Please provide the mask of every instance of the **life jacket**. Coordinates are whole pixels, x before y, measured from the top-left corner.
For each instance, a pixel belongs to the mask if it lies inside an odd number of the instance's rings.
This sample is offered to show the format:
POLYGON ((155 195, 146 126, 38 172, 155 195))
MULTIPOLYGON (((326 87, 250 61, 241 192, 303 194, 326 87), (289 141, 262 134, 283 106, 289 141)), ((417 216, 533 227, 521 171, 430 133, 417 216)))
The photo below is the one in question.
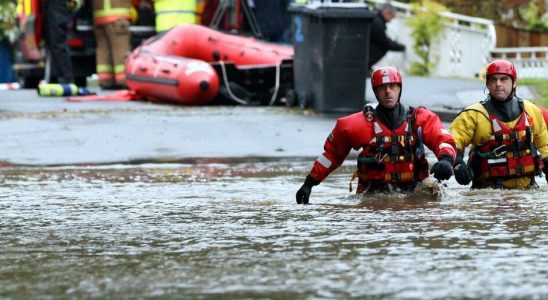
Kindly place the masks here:
POLYGON ((542 162, 538 151, 532 142, 532 128, 533 120, 527 113, 524 108, 523 102, 520 98, 519 102, 522 112, 514 128, 511 128, 503 122, 497 118, 492 109, 485 101, 481 102, 489 114, 489 117, 492 128, 492 134, 487 142, 480 145, 475 146, 470 158, 470 164, 481 181, 493 182, 495 187, 502 186, 502 181, 508 179, 524 177, 534 177, 534 175, 538 175, 542 167, 542 162))
MULTIPOLYGON (((417 109, 410 107, 406 117, 406 121, 394 130, 390 130, 375 117, 369 117, 373 123, 375 136, 371 140, 369 144, 364 146, 362 152, 359 154, 357 164, 357 175, 362 183, 370 182, 379 183, 389 183, 394 184, 415 183, 428 177, 428 163, 425 157, 425 152, 422 140, 422 128, 417 129, 417 139, 413 136, 412 132, 416 119, 417 109)), ((367 109, 370 110, 365 113, 371 115, 373 108, 367 109)))

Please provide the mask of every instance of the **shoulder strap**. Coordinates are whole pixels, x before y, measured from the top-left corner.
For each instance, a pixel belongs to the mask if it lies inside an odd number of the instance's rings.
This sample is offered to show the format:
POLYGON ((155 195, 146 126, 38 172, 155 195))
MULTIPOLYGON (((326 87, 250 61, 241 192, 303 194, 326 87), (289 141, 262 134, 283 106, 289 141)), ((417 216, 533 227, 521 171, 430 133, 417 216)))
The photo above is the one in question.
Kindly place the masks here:
POLYGON ((418 109, 412 106, 409 106, 409 109, 407 113, 408 131, 407 130, 408 135, 411 135, 412 133, 412 129, 414 126, 416 122, 416 118, 418 109))

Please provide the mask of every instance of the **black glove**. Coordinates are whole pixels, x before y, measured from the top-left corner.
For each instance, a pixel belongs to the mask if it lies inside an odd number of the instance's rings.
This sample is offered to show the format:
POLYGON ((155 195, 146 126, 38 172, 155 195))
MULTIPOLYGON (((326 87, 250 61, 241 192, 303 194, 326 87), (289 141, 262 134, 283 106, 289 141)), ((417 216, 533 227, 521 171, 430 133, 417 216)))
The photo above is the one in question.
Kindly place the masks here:
POLYGON ((309 175, 306 178, 304 183, 298 191, 297 190, 296 196, 296 200, 297 204, 308 204, 309 202, 309 198, 311 193, 312 187, 317 185, 320 183, 314 179, 309 175))
POLYGON ((430 171, 430 174, 434 174, 434 177, 439 180, 446 180, 450 178, 453 174, 453 169, 452 158, 448 156, 440 156, 438 160, 432 167, 430 171))
POLYGON ((454 171, 454 175, 457 182, 461 185, 467 185, 473 180, 474 176, 472 169, 465 163, 463 157, 464 155, 462 151, 458 150, 457 149, 457 154, 454 171))
POLYGON ((544 165, 542 170, 548 183, 548 157, 547 157, 543 159, 543 165, 544 165))

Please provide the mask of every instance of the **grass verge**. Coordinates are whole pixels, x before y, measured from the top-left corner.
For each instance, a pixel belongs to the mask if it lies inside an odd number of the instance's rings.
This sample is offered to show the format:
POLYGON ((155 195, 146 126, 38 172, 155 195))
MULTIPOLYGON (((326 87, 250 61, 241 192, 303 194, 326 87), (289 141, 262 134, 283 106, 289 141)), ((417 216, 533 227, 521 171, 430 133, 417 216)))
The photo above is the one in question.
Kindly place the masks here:
POLYGON ((545 107, 548 107, 548 79, 534 78, 524 78, 522 79, 518 79, 518 95, 519 93, 519 87, 520 85, 524 86, 525 85, 531 88, 533 93, 534 97, 533 99, 527 99, 537 103, 538 103, 545 107))

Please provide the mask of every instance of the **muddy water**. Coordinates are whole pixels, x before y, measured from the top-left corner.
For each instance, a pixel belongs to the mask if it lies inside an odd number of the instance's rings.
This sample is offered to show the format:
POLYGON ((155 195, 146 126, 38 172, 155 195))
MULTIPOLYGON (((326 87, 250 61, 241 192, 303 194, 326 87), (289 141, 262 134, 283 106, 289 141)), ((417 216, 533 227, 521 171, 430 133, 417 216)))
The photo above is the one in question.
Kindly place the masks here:
POLYGON ((543 178, 538 179, 542 188, 532 191, 493 191, 472 192, 450 180, 436 201, 425 193, 409 196, 357 197, 348 192, 349 174, 353 164, 348 163, 313 190, 310 206, 295 205, 294 195, 310 166, 310 161, 222 162, 200 161, 194 164, 41 168, 0 168, 0 298, 29 299, 150 297, 195 299, 242 298, 263 298, 278 299, 375 297, 428 299, 465 298, 513 298, 548 299, 548 188, 543 178))

